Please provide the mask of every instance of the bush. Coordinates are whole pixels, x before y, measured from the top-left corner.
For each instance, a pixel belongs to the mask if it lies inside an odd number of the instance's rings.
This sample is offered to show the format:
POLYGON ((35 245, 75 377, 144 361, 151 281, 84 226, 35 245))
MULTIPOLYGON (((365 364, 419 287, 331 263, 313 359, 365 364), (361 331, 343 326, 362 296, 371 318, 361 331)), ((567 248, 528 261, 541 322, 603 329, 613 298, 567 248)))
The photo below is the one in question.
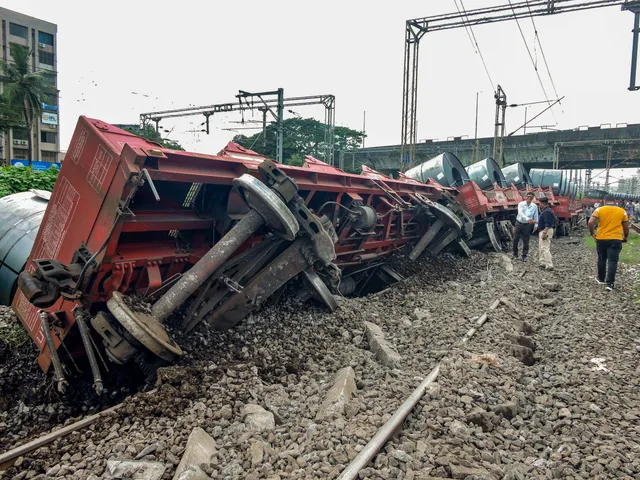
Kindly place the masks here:
POLYGON ((0 168, 0 197, 33 189, 38 189, 52 191, 59 172, 57 168, 52 167, 45 171, 34 171, 30 168, 26 167, 5 166, 0 168))
POLYGON ((288 165, 301 167, 305 164, 304 163, 305 160, 303 155, 296 153, 292 155, 291 155, 287 161, 285 163, 288 165))

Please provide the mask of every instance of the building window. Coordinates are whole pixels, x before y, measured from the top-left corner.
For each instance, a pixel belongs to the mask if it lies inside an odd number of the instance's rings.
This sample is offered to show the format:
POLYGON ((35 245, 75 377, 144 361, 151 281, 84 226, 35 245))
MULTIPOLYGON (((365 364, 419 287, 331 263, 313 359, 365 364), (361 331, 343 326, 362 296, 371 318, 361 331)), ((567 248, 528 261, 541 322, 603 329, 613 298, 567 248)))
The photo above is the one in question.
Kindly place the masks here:
POLYGON ((54 54, 43 50, 39 50, 39 63, 44 64, 52 66, 54 65, 54 54))
POLYGON ((23 140, 27 141, 28 139, 28 133, 26 129, 19 129, 15 128, 17 129, 13 129, 13 139, 16 140, 23 140))
POLYGON ((28 158, 28 149, 14 148, 13 150, 13 154, 12 158, 18 160, 27 160, 28 158))
POLYGON ((44 44, 39 46, 41 46, 45 45, 49 46, 53 46, 54 44, 54 36, 51 34, 45 32, 39 31, 38 34, 38 40, 39 44, 44 44))
POLYGON ((57 156, 58 156, 57 152, 43 151, 41 153, 41 158, 43 161, 52 162, 57 162, 57 156))
POLYGON ((54 144, 56 143, 57 133, 53 132, 41 131, 41 142, 46 143, 50 143, 54 144))
POLYGON ((39 56, 39 63, 44 64, 52 66, 54 65, 54 54, 43 50, 38 50, 39 56))
POLYGON ((10 23, 9 31, 11 35, 12 35, 26 39, 28 38, 28 28, 24 26, 18 24, 12 23, 10 23))

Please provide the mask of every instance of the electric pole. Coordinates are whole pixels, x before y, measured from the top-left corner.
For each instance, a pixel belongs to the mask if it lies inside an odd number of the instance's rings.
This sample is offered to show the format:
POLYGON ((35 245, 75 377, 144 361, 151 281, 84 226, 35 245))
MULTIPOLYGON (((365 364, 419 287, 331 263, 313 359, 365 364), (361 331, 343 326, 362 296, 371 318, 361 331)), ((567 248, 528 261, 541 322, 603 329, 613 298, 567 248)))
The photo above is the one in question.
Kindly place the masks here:
POLYGON ((606 167, 605 178, 604 187, 606 191, 609 187, 610 171, 611 165, 612 151, 612 147, 608 145, 607 150, 606 167))
POLYGON ((363 131, 362 144, 362 148, 366 147, 365 146, 366 128, 366 111, 364 111, 363 114, 363 128, 362 133, 363 131))
POLYGON ((266 151, 267 143, 267 124, 266 120, 267 114, 268 109, 264 108, 261 108, 262 114, 262 136, 263 150, 266 151))
POLYGON ((478 116, 479 94, 481 92, 476 92, 475 116, 475 131, 474 138, 475 140, 472 153, 472 157, 471 164, 476 163, 479 159, 479 152, 478 129, 478 116))
POLYGON ((494 96, 496 100, 495 125, 494 132, 494 138, 493 157, 498 163, 501 168, 504 166, 503 147, 506 122, 506 116, 507 98, 506 94, 500 85, 498 85, 494 96))
POLYGON ((628 90, 633 91, 639 90, 640 86, 636 85, 636 73, 637 67, 638 47, 640 31, 640 2, 636 1, 630 1, 623 5, 622 6, 622 10, 628 10, 634 13, 634 26, 632 32, 633 33, 631 67, 630 78, 630 82, 628 90))
POLYGON ((284 105, 284 95, 283 88, 279 88, 277 91, 277 118, 276 122, 277 128, 277 139, 276 158, 279 163, 284 163, 283 152, 283 127, 284 105))

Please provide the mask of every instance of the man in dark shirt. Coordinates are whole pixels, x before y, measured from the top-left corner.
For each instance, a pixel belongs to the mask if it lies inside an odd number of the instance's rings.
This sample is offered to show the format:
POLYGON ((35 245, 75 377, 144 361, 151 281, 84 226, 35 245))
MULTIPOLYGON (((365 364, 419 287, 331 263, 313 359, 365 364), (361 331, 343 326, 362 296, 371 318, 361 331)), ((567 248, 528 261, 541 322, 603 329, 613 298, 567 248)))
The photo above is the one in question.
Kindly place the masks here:
POLYGON ((548 199, 544 197, 540 199, 542 211, 539 216, 537 228, 539 231, 539 254, 538 256, 539 266, 548 270, 553 270, 554 268, 550 251, 551 239, 553 236, 556 221, 556 217, 549 205, 548 199))

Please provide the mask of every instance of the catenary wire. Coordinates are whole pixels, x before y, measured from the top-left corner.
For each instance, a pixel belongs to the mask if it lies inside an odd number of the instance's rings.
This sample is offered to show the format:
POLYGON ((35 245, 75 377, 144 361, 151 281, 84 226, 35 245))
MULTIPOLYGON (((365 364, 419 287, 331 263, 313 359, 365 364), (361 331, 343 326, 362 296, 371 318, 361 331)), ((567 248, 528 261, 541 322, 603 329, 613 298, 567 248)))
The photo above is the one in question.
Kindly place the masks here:
POLYGON ((458 5, 457 0, 453 0, 459 13, 464 16, 467 21, 465 24, 465 29, 469 28, 467 32, 468 33, 470 40, 475 51, 479 56, 483 65, 485 71, 492 87, 492 91, 495 91, 495 85, 490 74, 486 63, 472 28, 471 25, 467 25, 468 19, 464 5, 462 0, 460 0, 460 4, 462 8, 462 12, 458 5))
MULTIPOLYGON (((522 38, 529 57, 544 95, 547 102, 550 104, 551 102, 548 95, 541 78, 540 74, 533 58, 532 54, 525 36, 517 16, 516 15, 515 19, 517 26, 522 38)), ((512 10, 515 16, 515 10, 511 1, 512 0, 508 0, 509 4, 512 10)), ((558 123, 553 110, 550 111, 554 117, 556 124, 558 123)))
MULTIPOLYGON (((540 37, 533 15, 530 16, 534 30, 535 35, 545 67, 551 83, 556 98, 559 98, 558 92, 549 67, 543 47, 540 40, 540 37)), ((529 4, 529 0, 526 0, 528 9, 530 13, 532 13, 529 4)), ((562 112, 564 113, 561 102, 560 103, 562 112)))

